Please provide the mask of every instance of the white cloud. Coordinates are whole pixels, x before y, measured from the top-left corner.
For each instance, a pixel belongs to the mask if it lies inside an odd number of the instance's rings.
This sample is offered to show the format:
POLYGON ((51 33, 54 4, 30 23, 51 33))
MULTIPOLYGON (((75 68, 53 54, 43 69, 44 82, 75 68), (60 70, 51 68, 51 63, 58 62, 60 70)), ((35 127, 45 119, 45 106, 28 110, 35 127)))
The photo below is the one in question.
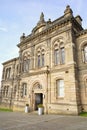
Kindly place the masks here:
POLYGON ((7 32, 8 31, 7 28, 3 27, 0 27, 0 31, 7 32))

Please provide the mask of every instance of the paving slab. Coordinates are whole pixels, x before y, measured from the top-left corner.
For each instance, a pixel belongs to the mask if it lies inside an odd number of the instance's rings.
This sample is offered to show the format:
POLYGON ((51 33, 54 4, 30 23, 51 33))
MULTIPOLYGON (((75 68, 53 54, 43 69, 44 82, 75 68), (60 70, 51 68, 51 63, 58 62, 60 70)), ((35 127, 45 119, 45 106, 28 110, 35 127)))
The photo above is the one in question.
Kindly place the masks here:
POLYGON ((74 116, 60 115, 40 115, 27 113, 13 112, 0 112, 0 130, 87 130, 87 117, 74 116))

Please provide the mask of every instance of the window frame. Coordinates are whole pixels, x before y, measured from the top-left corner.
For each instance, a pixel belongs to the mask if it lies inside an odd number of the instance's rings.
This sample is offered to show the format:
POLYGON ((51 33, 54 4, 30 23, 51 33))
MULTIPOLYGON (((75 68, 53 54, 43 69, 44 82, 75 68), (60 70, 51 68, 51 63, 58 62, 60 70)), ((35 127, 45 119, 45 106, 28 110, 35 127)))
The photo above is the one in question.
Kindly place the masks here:
POLYGON ((23 72, 28 72, 30 68, 30 59, 24 59, 23 63, 24 61, 23 66, 23 72))
POLYGON ((41 56, 42 62, 42 68, 44 65, 44 52, 41 56))
POLYGON ((37 64, 36 62, 37 68, 41 68, 45 66, 45 55, 44 51, 45 53, 44 49, 40 49, 42 50, 38 50, 37 52, 37 56, 36 60, 37 58, 37 64))
POLYGON ((61 64, 64 64, 65 62, 65 48, 63 47, 60 48, 61 56, 61 64))
POLYGON ((40 53, 37 57, 37 64, 38 68, 41 67, 41 58, 40 53))
POLYGON ((21 97, 23 97, 27 96, 27 83, 23 83, 22 86, 21 97))
POLYGON ((56 92, 57 98, 64 98, 65 96, 65 89, 64 80, 63 79, 59 79, 57 80, 56 81, 56 92), (63 81, 62 85, 60 87, 60 82, 63 81), (63 93, 62 91, 63 89, 63 93))
POLYGON ((63 43, 58 44, 60 45, 56 44, 54 46, 54 65, 59 65, 62 64, 60 65, 65 64, 65 48, 63 43))
POLYGON ((87 43, 84 47, 83 51, 84 53, 84 62, 87 63, 87 43))

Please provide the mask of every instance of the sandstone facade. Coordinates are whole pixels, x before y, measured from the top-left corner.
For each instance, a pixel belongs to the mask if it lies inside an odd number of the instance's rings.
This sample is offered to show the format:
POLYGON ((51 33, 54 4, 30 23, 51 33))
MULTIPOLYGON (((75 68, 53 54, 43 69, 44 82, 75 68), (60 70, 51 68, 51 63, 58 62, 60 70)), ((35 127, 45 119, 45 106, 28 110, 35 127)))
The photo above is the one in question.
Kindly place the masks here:
POLYGON ((81 112, 82 111, 87 111, 87 30, 84 30, 82 26, 82 20, 80 16, 76 16, 76 17, 73 16, 73 12, 69 5, 67 6, 64 12, 63 16, 53 21, 49 20, 45 21, 43 12, 41 14, 40 19, 35 28, 33 29, 31 34, 27 36, 26 37, 24 33, 20 38, 20 42, 17 46, 19 47, 19 57, 17 58, 12 59, 3 63, 3 72, 1 88, 1 106, 10 107, 14 108, 13 109, 13 110, 17 110, 24 111, 24 105, 29 104, 30 113, 32 111, 38 110, 37 109, 38 104, 43 104, 44 108, 44 113, 48 113, 77 114, 81 112))

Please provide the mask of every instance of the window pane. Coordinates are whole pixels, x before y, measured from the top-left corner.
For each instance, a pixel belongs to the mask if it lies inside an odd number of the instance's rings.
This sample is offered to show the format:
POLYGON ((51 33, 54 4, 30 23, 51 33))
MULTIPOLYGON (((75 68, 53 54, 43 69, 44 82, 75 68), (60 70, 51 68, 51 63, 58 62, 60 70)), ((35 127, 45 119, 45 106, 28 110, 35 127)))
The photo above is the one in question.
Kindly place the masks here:
POLYGON ((84 50, 84 54, 85 62, 87 62, 87 46, 85 46, 84 50))
POLYGON ((38 55, 38 67, 40 67, 40 55, 38 55))
POLYGON ((57 83, 57 89, 58 97, 64 97, 64 80, 58 80, 57 83))
POLYGON ((24 60, 24 72, 26 72, 26 60, 24 60))
POLYGON ((30 70, 29 69, 30 59, 27 59, 26 62, 26 71, 30 70))
POLYGON ((64 48, 61 48, 61 62, 62 64, 65 63, 65 52, 64 48))
POLYGON ((11 76, 11 68, 7 68, 6 71, 6 78, 10 78, 11 76))
POLYGON ((57 48, 54 53, 55 59, 54 57, 55 63, 55 65, 59 64, 59 50, 57 48))
POLYGON ((42 66, 44 66, 44 54, 42 54, 42 66))
POLYGON ((26 59, 28 60, 24 60, 24 72, 28 72, 30 63, 30 59, 26 59))
POLYGON ((27 95, 27 85, 28 84, 24 83, 22 89, 22 95, 23 97, 27 95))

